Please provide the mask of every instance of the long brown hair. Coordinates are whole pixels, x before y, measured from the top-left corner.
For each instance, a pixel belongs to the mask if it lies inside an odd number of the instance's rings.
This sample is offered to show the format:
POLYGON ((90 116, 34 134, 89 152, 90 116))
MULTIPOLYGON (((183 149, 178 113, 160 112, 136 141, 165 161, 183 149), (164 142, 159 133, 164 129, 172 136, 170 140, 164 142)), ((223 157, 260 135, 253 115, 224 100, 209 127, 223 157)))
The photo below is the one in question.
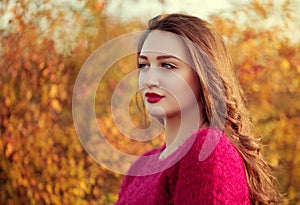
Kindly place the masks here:
POLYGON ((166 14, 155 17, 149 21, 148 29, 140 43, 139 50, 148 34, 152 30, 160 30, 174 33, 193 42, 194 46, 185 41, 190 56, 193 62, 193 67, 198 76, 202 90, 200 97, 206 121, 210 124, 215 121, 215 126, 224 131, 224 132, 240 153, 243 159, 249 187, 251 200, 252 204, 267 204, 280 202, 280 195, 278 191, 275 178, 271 172, 271 167, 263 158, 260 152, 260 144, 259 140, 255 138, 251 132, 251 121, 244 105, 243 92, 234 73, 232 62, 222 38, 212 25, 203 20, 196 17, 182 14, 166 14), (220 106, 220 96, 224 92, 225 109, 218 109, 220 106))

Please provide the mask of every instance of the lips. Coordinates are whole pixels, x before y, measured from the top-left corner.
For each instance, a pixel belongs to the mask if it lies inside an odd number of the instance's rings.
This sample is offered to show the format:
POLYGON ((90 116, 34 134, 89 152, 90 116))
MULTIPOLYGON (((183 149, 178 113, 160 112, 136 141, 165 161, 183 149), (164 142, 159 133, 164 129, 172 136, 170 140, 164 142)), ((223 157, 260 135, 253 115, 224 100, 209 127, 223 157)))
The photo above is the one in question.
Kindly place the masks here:
POLYGON ((154 103, 158 102, 163 98, 165 97, 163 96, 162 96, 156 93, 151 92, 147 92, 145 95, 147 99, 148 102, 150 103, 154 103))

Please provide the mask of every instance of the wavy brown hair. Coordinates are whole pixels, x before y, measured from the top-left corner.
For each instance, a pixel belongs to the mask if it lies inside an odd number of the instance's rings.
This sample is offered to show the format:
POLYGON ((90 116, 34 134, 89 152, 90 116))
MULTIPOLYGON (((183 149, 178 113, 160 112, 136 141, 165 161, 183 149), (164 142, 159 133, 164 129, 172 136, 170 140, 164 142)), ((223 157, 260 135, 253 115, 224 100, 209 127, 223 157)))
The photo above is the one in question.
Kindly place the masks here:
POLYGON ((141 39, 138 51, 140 51, 144 41, 149 33, 153 30, 159 30, 174 33, 182 37, 192 60, 192 65, 199 78, 202 91, 200 95, 204 115, 207 122, 211 126, 216 127, 223 131, 240 153, 243 159, 250 192, 251 204, 263 204, 280 203, 281 198, 277 188, 276 180, 271 171, 271 167, 263 158, 260 151, 261 146, 260 141, 251 134, 251 130, 252 124, 244 105, 244 99, 243 94, 233 69, 233 65, 229 54, 221 36, 212 25, 203 20, 196 17, 182 14, 167 14, 157 16, 149 21, 148 29, 141 39))

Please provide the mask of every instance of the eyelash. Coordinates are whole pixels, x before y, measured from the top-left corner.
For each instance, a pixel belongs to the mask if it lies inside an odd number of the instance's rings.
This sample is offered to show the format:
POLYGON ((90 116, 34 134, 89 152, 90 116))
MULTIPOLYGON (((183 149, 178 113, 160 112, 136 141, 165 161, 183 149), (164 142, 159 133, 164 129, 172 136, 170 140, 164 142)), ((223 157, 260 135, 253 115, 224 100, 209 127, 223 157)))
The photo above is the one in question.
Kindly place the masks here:
POLYGON ((163 62, 161 65, 163 67, 167 69, 174 69, 177 67, 175 65, 168 63, 163 62), (168 67, 170 68, 167 68, 168 67))
POLYGON ((139 63, 138 65, 138 69, 143 69, 148 65, 145 63, 139 63))
MULTIPOLYGON (((161 62, 161 67, 165 68, 166 69, 175 69, 176 67, 176 66, 170 63, 163 62, 162 64, 161 62)), ((138 69, 143 69, 147 67, 148 66, 150 66, 145 63, 139 63, 138 65, 138 69)))

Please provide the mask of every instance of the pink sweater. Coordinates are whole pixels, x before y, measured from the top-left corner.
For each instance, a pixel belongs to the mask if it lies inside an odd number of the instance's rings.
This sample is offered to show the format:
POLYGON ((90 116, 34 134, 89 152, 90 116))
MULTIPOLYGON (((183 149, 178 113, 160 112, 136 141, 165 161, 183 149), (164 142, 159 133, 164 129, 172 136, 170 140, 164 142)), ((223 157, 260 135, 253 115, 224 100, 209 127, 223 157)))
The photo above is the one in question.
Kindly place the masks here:
POLYGON ((224 134, 214 129, 204 129, 196 132, 182 145, 178 149, 178 150, 162 161, 158 159, 159 154, 166 146, 156 149, 145 154, 134 163, 129 170, 127 175, 124 177, 117 205, 163 205, 168 204, 191 205, 195 205, 199 204, 204 205, 211 204, 246 205, 250 204, 249 192, 242 158, 237 150, 224 134))

